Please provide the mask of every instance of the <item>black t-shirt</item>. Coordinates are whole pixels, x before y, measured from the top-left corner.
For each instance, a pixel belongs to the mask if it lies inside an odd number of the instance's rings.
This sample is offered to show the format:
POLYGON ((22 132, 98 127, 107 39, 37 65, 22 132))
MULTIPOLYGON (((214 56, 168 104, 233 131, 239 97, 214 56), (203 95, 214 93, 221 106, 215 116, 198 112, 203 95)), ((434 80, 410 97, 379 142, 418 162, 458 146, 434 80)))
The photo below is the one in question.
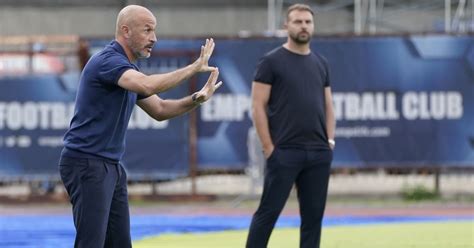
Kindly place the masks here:
POLYGON ((270 133, 275 147, 289 147, 305 149, 329 149, 326 127, 325 106, 325 99, 324 88, 330 86, 329 72, 326 59, 319 54, 311 53, 307 55, 302 55, 291 52, 283 47, 278 47, 262 57, 256 69, 254 81, 272 85, 267 111, 269 122, 270 133))

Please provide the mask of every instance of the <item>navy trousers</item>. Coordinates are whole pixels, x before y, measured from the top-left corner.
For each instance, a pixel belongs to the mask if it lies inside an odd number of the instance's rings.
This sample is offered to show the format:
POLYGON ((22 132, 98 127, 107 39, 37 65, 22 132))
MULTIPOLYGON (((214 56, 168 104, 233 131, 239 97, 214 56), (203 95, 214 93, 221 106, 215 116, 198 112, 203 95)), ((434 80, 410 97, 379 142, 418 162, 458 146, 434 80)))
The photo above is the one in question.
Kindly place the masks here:
POLYGON ((73 158, 65 157, 61 157, 59 164, 61 178, 69 195, 73 210, 74 224, 76 229, 75 248, 127 248, 131 247, 129 211, 126 173, 123 167, 120 163, 103 159, 73 158))
POLYGON ((264 186, 260 204, 252 219, 246 245, 247 248, 266 248, 272 231, 277 220, 289 196, 293 184, 296 185, 301 217, 300 236, 300 248, 319 248, 321 232, 321 227, 326 201, 330 170, 330 165, 332 161, 332 150, 305 150, 289 148, 276 148, 267 160, 265 171, 264 186))

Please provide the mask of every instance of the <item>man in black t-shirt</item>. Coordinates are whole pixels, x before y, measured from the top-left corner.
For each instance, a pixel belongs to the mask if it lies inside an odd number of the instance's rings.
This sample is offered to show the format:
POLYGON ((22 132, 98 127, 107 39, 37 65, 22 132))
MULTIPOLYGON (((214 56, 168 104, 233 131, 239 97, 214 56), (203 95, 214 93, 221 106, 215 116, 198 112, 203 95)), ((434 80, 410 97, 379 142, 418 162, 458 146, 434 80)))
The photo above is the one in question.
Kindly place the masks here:
POLYGON ((314 27, 313 12, 309 6, 297 3, 288 8, 285 26, 288 32, 288 38, 286 43, 265 55, 260 61, 257 67, 252 88, 253 121, 263 148, 266 164, 264 187, 260 205, 253 217, 247 241, 246 248, 262 248, 266 247, 275 223, 285 204, 294 183, 297 189, 301 217, 300 238, 300 247, 320 247, 321 225, 325 207, 330 170, 335 144, 334 138, 335 122, 333 110, 328 65, 326 59, 310 50, 310 42, 314 27))

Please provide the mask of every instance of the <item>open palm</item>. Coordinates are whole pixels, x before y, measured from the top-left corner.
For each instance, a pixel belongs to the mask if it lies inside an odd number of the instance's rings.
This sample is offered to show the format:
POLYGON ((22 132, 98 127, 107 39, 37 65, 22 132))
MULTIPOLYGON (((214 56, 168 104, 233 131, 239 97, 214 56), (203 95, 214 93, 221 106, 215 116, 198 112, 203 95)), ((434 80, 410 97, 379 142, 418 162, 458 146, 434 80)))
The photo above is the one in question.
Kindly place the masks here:
POLYGON ((216 83, 219 73, 219 72, 218 68, 215 68, 211 73, 206 83, 201 90, 196 93, 196 102, 201 103, 202 103, 208 100, 214 93, 222 84, 222 80, 217 83, 216 83))
POLYGON ((215 70, 215 67, 210 67, 208 64, 210 58, 213 52, 215 45, 215 44, 212 38, 208 39, 206 39, 206 41, 205 45, 201 46, 201 50, 200 55, 196 62, 198 65, 198 71, 200 72, 204 72, 211 71, 215 70))

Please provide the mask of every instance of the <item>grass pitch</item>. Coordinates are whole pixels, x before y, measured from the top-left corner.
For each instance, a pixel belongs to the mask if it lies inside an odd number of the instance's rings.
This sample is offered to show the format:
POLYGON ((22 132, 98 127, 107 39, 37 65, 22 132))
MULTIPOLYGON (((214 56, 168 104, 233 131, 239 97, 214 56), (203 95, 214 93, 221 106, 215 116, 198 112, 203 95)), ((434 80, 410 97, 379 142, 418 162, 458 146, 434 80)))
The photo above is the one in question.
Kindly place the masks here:
MULTIPOLYGON (((474 222, 470 221, 464 221, 462 222, 448 222, 389 224, 376 225, 348 226, 327 227, 323 229, 322 247, 327 248, 416 248, 474 248, 474 222)), ((157 237, 151 237, 134 243, 134 247, 139 248, 149 248, 153 247, 168 248, 240 248, 245 247, 245 243, 247 230, 240 231, 228 231, 208 233, 172 234, 161 235, 157 237)), ((270 239, 269 248, 284 248, 299 247, 298 229, 275 229, 270 239)))

